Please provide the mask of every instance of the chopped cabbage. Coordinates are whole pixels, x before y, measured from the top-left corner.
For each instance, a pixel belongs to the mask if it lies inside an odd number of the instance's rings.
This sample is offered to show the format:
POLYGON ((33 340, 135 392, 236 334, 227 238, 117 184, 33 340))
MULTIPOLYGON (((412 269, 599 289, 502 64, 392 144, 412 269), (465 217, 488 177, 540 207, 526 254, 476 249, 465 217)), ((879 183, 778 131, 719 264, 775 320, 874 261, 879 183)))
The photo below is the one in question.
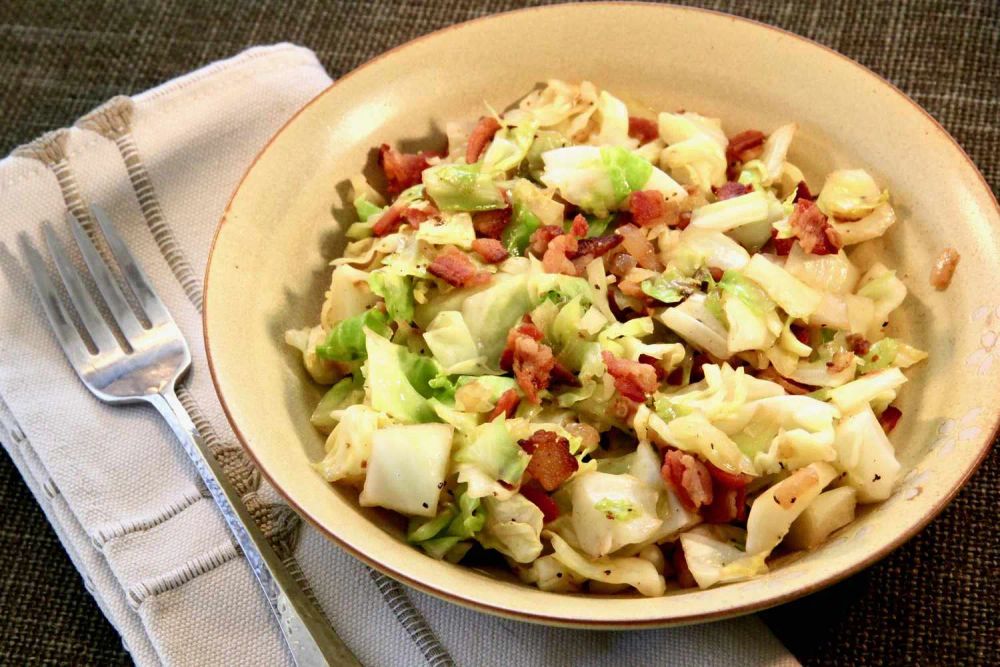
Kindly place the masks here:
POLYGON ((436 515, 440 492, 445 480, 452 443, 453 428, 445 424, 419 424, 415 425, 385 427, 375 431, 371 441, 371 452, 367 465, 367 473, 359 501, 362 506, 378 506, 399 511, 410 515, 431 517, 436 515))
POLYGON ((765 561, 765 554, 749 554, 745 547, 746 539, 746 532, 736 527, 723 525, 701 526, 680 535, 680 542, 688 568, 700 588, 708 588, 716 584, 734 582, 750 578, 768 571, 765 561))
POLYGON ((901 467, 895 456, 894 449, 871 408, 865 405, 855 413, 843 418, 837 426, 835 447, 838 453, 837 465, 846 473, 846 483, 857 491, 858 502, 867 503, 888 499, 899 476, 901 467))
POLYGON ((496 550, 519 563, 529 563, 539 557, 543 548, 540 538, 543 521, 543 513, 537 507, 520 494, 515 494, 508 498, 501 500, 488 495, 483 500, 486 510, 486 520, 478 539, 483 547, 496 550))
POLYGON ((701 207, 694 210, 691 219, 691 226, 700 229, 724 232, 745 225, 765 220, 768 216, 769 210, 767 193, 763 191, 755 191, 750 193, 715 202, 701 207))
POLYGON ((440 211, 481 211, 505 208, 507 204, 502 192, 497 186, 489 172, 481 170, 479 165, 443 164, 425 169, 422 176, 427 195, 432 198, 440 211))
POLYGON ((633 587, 642 594, 648 596, 659 596, 665 594, 665 580, 652 563, 638 557, 625 557, 619 558, 606 556, 594 559, 589 559, 578 553, 559 535, 553 533, 549 535, 554 552, 554 557, 571 571, 588 580, 616 584, 626 584, 633 587))
POLYGON ((778 545, 788 532, 793 522, 838 474, 835 468, 828 463, 816 462, 795 471, 788 477, 767 489, 754 500, 747 521, 747 530, 746 553, 754 555, 767 555, 778 545))
POLYGON ((790 315, 797 318, 806 318, 817 309, 822 299, 822 295, 773 262, 758 254, 753 256, 744 271, 744 275, 761 286, 770 297, 790 315))
POLYGON ((874 180, 866 171, 859 169, 834 171, 828 175, 815 203, 825 215, 838 220, 860 220, 869 214, 888 199, 888 191, 880 191, 874 180))
POLYGON ((594 557, 604 556, 625 545, 642 542, 662 524, 656 513, 657 492, 633 476, 625 474, 615 475, 595 471, 577 476, 572 486, 572 523, 579 542, 584 551, 594 557))
POLYGON ((365 405, 352 405, 339 412, 337 425, 326 440, 326 453, 323 459, 314 464, 314 468, 329 482, 342 480, 353 485, 359 485, 365 481, 366 470, 371 454, 374 435, 380 428, 391 423, 385 415, 365 405))

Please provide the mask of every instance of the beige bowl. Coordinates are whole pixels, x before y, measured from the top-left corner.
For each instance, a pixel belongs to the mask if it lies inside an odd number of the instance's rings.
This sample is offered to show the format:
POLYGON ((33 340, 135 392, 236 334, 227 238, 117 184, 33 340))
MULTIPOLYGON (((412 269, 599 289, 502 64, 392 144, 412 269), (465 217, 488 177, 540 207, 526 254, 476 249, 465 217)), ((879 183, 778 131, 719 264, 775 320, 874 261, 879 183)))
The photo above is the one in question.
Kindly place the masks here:
POLYGON ((716 619, 765 608, 822 588, 880 559, 927 524, 955 494, 987 452, 996 428, 1000 364, 1000 290, 991 278, 1000 264, 998 205, 977 170, 955 142, 927 113, 879 77, 835 52, 780 30, 721 14, 674 7, 600 4, 548 7, 498 15, 447 29, 397 48, 348 75, 311 102, 278 133, 247 172, 219 227, 206 278, 205 333, 214 381, 235 431, 264 474, 299 512, 326 535, 366 563, 414 587, 478 610, 541 623, 604 628, 658 626, 716 619), (792 119, 800 125, 791 153, 815 190, 832 168, 862 166, 889 187, 902 218, 875 252, 899 270, 911 293, 895 322, 897 332, 931 353, 930 360, 913 370, 900 399, 904 416, 892 439, 909 474, 891 500, 871 508, 821 549, 779 562, 762 578, 708 590, 672 594, 664 598, 573 596, 547 593, 502 576, 433 560, 405 543, 383 515, 357 507, 354 495, 324 482, 308 464, 322 455, 323 440, 307 419, 321 391, 307 381, 296 355, 281 342, 284 329, 314 324, 329 275, 328 262, 340 246, 341 197, 347 177, 372 164, 372 147, 386 141, 407 148, 440 146, 446 120, 478 118, 485 102, 502 109, 544 79, 590 80, 629 100, 641 100, 654 109, 686 108, 722 118, 729 134, 750 127, 769 131, 792 119), (955 246, 963 256, 951 289, 941 294, 929 287, 928 276, 934 258, 944 246, 955 246))

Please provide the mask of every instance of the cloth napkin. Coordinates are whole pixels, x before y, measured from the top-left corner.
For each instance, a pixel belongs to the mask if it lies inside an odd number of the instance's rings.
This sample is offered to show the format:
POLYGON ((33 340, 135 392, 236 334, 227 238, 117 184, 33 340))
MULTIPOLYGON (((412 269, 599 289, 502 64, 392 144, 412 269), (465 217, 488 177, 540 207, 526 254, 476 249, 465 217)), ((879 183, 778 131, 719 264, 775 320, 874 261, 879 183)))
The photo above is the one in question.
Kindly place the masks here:
POLYGON ((89 226, 88 204, 97 202, 107 210, 162 296, 192 348, 194 365, 180 397, 288 567, 303 578, 342 637, 365 665, 559 665, 564 664, 793 665, 798 664, 756 617, 677 629, 611 633, 544 628, 479 614, 411 590, 367 568, 300 521, 249 464, 227 424, 207 372, 201 332, 201 284, 211 237, 232 190, 267 139, 302 105, 332 82, 312 52, 305 48, 284 44, 255 48, 131 98, 116 97, 71 127, 45 135, 0 162, 0 439, 38 501, 89 589, 139 665, 291 665, 291 659, 251 572, 177 442, 152 408, 110 407, 92 397, 72 373, 31 290, 14 238, 22 231, 41 248, 40 224, 48 219, 67 240, 63 219, 68 209, 89 226))

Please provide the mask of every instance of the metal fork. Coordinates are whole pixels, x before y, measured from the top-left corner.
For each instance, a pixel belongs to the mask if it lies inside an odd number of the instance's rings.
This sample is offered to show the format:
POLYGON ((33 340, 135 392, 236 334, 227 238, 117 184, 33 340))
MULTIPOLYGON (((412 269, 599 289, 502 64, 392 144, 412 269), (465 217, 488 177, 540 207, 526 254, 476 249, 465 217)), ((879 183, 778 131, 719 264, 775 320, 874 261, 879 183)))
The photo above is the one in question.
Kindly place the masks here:
POLYGON ((145 275, 103 211, 96 207, 90 208, 132 294, 150 326, 144 326, 130 306, 123 291, 79 222, 71 215, 67 215, 69 226, 93 279, 126 344, 121 346, 49 223, 42 225, 46 244, 83 329, 92 343, 91 350, 67 313, 42 258, 23 231, 18 238, 37 293, 64 352, 84 385, 99 399, 112 404, 144 402, 155 407, 174 431, 224 516, 226 522, 243 551, 278 622, 296 664, 300 667, 360 664, 285 567, 263 535, 176 396, 175 385, 191 366, 191 356, 185 339, 145 275))

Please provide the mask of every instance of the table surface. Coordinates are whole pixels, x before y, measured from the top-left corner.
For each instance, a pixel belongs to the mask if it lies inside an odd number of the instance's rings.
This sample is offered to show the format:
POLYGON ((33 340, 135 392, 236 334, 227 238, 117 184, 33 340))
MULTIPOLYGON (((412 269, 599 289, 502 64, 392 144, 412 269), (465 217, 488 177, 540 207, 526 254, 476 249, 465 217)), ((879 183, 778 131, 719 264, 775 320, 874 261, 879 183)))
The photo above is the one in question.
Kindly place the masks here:
MULTIPOLYGON (((288 41, 311 47, 335 78, 390 47, 449 24, 534 3, 501 0, 253 2, 230 0, 207 3, 9 0, 0 5, 0 155, 46 131, 65 125, 113 95, 135 93, 252 45, 288 41)), ((835 587, 762 614, 771 629, 805 664, 999 664, 1000 537, 994 520, 1000 483, 1000 448, 995 448, 979 471, 943 514, 918 536, 877 565, 835 587)), ((903 3, 850 0, 834 3, 735 0, 691 3, 773 24, 816 40, 854 58, 896 84, 940 121, 977 163, 996 194, 1000 176, 1000 3, 990 0, 963 2, 920 0, 903 3)), ((116 633, 101 614, 8 458, 0 455, 0 504, 7 510, 0 533, 0 664, 129 664, 116 633)))

